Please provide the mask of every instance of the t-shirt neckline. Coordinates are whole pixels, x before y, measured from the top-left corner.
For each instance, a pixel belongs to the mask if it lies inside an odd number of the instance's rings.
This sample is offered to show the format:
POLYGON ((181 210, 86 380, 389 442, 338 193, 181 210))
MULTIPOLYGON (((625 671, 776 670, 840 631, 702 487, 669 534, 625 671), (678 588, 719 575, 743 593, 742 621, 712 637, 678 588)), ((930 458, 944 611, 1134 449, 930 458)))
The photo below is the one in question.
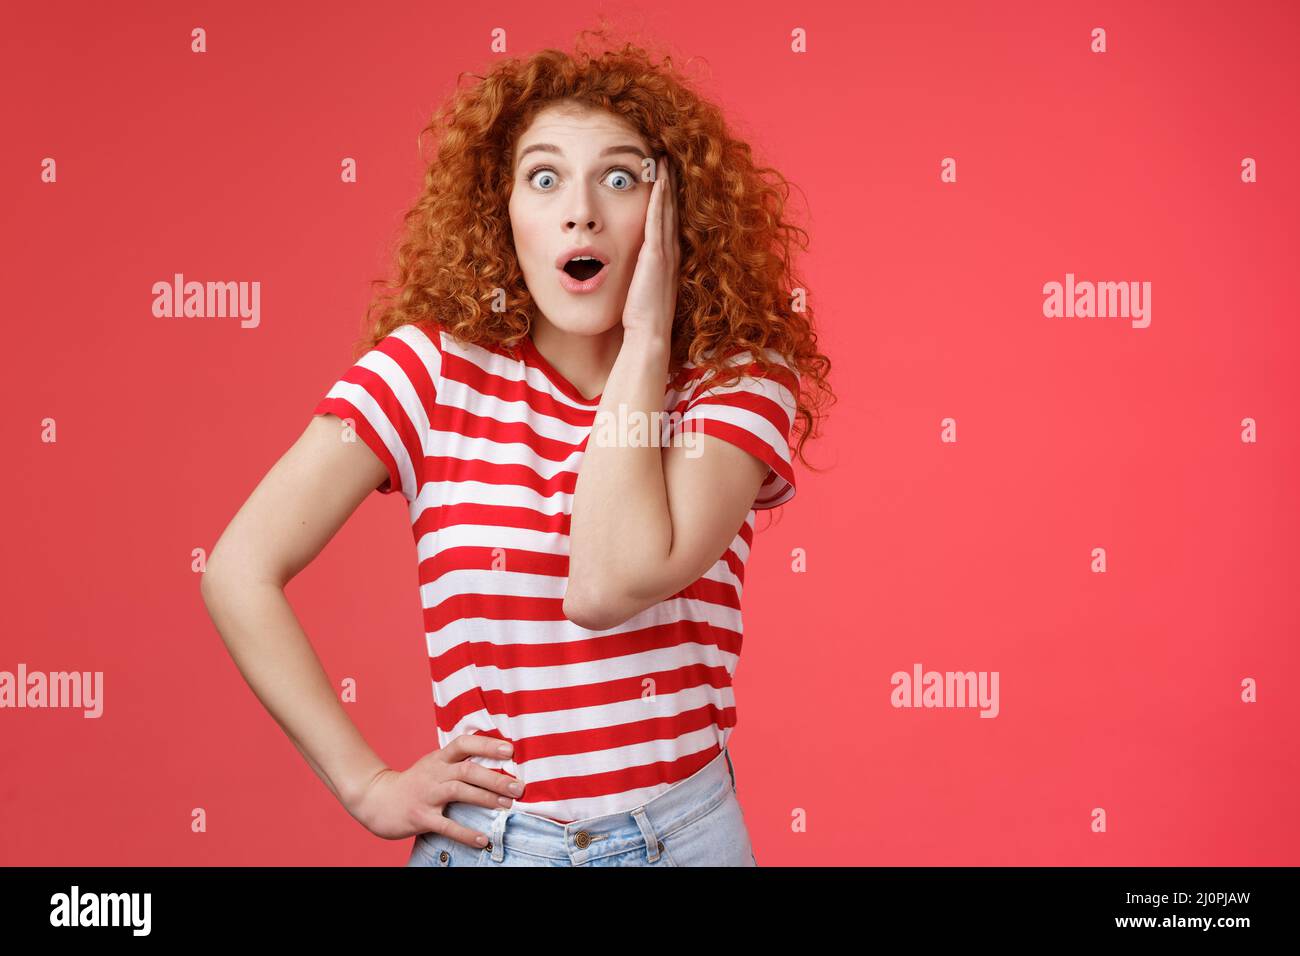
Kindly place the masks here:
POLYGON ((592 398, 587 398, 569 381, 551 365, 536 347, 530 334, 526 334, 522 339, 521 348, 524 355, 562 392, 568 397, 586 406, 595 407, 599 405, 603 392, 592 398))

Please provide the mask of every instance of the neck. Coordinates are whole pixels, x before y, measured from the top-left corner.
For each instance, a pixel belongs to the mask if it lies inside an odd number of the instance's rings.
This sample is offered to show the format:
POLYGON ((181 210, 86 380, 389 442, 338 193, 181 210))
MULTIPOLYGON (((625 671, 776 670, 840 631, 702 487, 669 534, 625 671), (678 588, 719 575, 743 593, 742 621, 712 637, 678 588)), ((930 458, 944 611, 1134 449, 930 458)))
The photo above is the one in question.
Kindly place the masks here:
POLYGON ((618 356, 623 341, 623 328, 621 321, 605 332, 594 335, 587 335, 563 331, 538 315, 533 323, 531 335, 533 343, 539 353, 585 397, 592 398, 603 393, 605 384, 618 356))

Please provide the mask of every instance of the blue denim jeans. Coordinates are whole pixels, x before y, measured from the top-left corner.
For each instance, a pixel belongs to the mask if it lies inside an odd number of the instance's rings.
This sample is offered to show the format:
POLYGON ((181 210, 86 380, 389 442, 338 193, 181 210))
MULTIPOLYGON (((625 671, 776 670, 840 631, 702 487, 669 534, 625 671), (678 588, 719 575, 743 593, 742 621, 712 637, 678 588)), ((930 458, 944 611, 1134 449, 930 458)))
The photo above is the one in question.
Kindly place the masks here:
POLYGON ((734 769, 725 747, 716 757, 691 776, 632 810, 565 823, 509 808, 491 808, 460 802, 445 804, 444 815, 458 823, 488 834, 489 844, 479 849, 430 831, 417 836, 407 866, 758 866, 736 793, 734 769))

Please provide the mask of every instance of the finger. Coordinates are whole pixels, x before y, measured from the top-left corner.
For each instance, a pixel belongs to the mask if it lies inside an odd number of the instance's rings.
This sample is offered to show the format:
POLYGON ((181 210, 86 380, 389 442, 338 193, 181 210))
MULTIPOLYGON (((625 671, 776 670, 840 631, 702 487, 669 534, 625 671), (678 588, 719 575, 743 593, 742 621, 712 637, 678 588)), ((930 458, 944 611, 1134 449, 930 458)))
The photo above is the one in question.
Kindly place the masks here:
POLYGON ((501 809, 503 795, 492 790, 485 789, 460 779, 448 779, 442 781, 433 787, 429 797, 431 803, 441 806, 451 803, 459 803, 472 804, 490 809, 501 809))
POLYGON ((471 756, 481 756, 496 759, 507 759, 513 755, 513 746, 499 738, 481 734, 460 734, 438 753, 448 762, 456 762, 471 756), (499 749, 504 745, 512 748, 504 754, 499 749))
POLYGON ((655 169, 656 174, 647 211, 643 244, 649 247, 649 251, 653 251, 658 248, 661 240, 662 218, 661 214, 663 186, 663 170, 661 165, 655 169))
POLYGON ((435 814, 425 822, 429 832, 434 832, 477 849, 482 848, 489 839, 489 835, 458 823, 441 814, 435 814), (478 841, 481 836, 482 842, 478 841))
POLYGON ((675 178, 667 156, 665 156, 664 164, 665 170, 665 193, 664 197, 665 211, 664 219, 665 225, 663 239, 664 247, 671 256, 674 249, 677 225, 675 178))
POLYGON ((459 780, 480 789, 498 795, 483 805, 494 806, 499 805, 498 796, 504 796, 512 800, 519 795, 510 788, 517 785, 522 789, 522 784, 516 777, 467 761, 452 765, 453 776, 443 780, 459 780))

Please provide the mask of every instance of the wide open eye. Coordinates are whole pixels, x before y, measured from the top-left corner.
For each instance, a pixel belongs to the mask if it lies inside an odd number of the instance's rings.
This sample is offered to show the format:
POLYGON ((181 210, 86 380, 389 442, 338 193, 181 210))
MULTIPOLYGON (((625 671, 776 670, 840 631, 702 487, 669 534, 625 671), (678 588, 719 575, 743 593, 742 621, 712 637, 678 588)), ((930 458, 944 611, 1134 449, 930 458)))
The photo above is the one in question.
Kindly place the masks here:
POLYGON ((549 186, 539 185, 539 179, 543 180, 548 177, 552 180, 556 179, 554 171, 548 168, 540 168, 531 173, 529 177, 530 184, 545 191, 549 190, 549 186))
POLYGON ((628 169, 621 168, 613 170, 608 174, 607 179, 611 179, 616 178, 624 181, 626 185, 613 187, 618 191, 628 191, 636 187, 636 178, 628 169))

